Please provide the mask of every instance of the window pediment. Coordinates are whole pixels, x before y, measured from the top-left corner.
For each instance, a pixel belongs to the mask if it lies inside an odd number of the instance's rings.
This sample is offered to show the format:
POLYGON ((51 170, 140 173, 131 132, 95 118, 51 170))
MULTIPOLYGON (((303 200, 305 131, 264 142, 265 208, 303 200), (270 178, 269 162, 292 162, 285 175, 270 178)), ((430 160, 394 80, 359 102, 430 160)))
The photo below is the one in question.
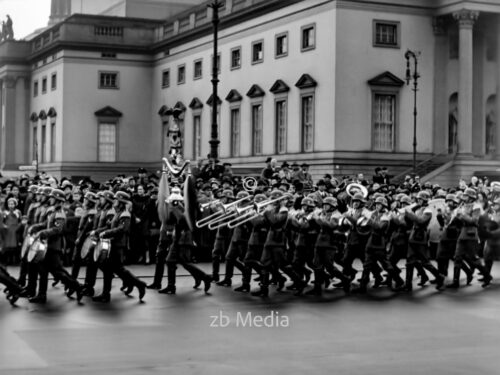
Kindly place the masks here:
POLYGON ((191 108, 193 110, 197 109, 201 109, 203 107, 203 103, 201 102, 199 98, 195 97, 194 97, 191 102, 190 101, 189 108, 191 108))
POLYGON ((30 121, 34 122, 38 121, 38 114, 34 112, 30 115, 30 121))
POLYGON ((110 106, 107 106, 95 112, 95 115, 98 117, 115 117, 115 118, 123 116, 122 115, 122 113, 116 109, 110 106))
POLYGON ((178 101, 175 105, 173 109, 173 110, 177 110, 175 109, 182 111, 182 112, 186 111, 186 106, 180 101, 178 101))
POLYGON ((317 85, 317 81, 313 79, 310 75, 306 73, 301 76, 295 85, 297 88, 302 89, 316 87, 317 85))
POLYGON ((57 115, 57 113, 55 109, 53 108, 55 107, 51 107, 48 112, 47 115, 49 117, 56 117, 57 115))
MULTIPOLYGON (((207 104, 211 106, 212 106, 213 102, 213 93, 209 98, 206 103, 207 104)), ((222 100, 217 95, 217 103, 219 106, 222 102, 222 100)))
POLYGON ((166 105, 162 105, 158 112, 158 115, 162 116, 166 115, 170 114, 166 112, 170 111, 168 107, 166 105))
POLYGON ((239 101, 243 100, 241 95, 237 90, 233 89, 228 93, 228 94, 225 99, 229 102, 231 103, 239 101))
POLYGON ((45 111, 43 110, 41 110, 38 115, 38 118, 42 120, 45 120, 47 117, 47 115, 45 111))
POLYGON ((265 95, 265 91, 258 85, 257 84, 253 84, 249 90, 246 95, 251 98, 263 97, 265 95))
POLYGON ((291 89, 290 88, 283 80, 279 79, 275 81, 275 82, 270 89, 270 93, 271 92, 274 94, 282 93, 287 92, 291 89))
POLYGON ((390 72, 386 71, 369 80, 368 79, 368 84, 372 86, 381 86, 400 87, 404 85, 404 81, 399 78, 390 72))

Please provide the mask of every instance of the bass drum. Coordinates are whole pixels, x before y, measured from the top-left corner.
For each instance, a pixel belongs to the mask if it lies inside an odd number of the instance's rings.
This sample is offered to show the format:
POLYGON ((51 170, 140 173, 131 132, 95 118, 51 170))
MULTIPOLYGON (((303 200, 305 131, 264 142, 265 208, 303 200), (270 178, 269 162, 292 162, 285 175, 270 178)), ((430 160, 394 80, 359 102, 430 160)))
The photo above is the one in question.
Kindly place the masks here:
POLYGON ((30 248, 34 241, 34 237, 30 235, 27 235, 24 240, 21 249, 21 259, 24 259, 29 251, 30 248))
POLYGON ((94 261, 97 263, 101 264, 106 261, 109 257, 109 256, 111 249, 111 241, 107 239, 100 239, 96 246, 95 245, 94 254, 94 261))
POLYGON ((27 257, 29 263, 39 263, 44 260, 46 254, 47 248, 47 242, 43 240, 38 239, 33 242, 33 243, 30 247, 27 257))
POLYGON ((446 207, 445 199, 440 198, 434 199, 429 201, 428 207, 432 210, 432 218, 428 226, 429 236, 429 242, 435 243, 439 242, 443 231, 437 219, 438 211, 444 212, 446 207))
POLYGON ((96 241, 89 236, 85 239, 85 240, 82 246, 80 254, 82 260, 85 260, 91 257, 97 243, 96 241))

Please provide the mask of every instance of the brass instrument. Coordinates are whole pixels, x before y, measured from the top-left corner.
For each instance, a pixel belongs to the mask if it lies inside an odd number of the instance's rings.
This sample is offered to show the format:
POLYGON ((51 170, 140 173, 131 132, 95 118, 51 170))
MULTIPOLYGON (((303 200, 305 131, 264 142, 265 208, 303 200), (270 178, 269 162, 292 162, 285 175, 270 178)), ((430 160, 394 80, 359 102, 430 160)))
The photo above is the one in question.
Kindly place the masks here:
POLYGON ((213 205, 214 205, 220 204, 220 199, 216 199, 202 204, 200 204, 200 210, 203 211, 213 205))
POLYGON ((239 212, 237 212, 242 214, 237 216, 227 223, 228 227, 232 229, 236 227, 254 219, 263 214, 264 211, 268 206, 278 202, 285 199, 289 199, 289 195, 284 195, 281 197, 273 199, 269 199, 253 204, 253 205, 241 208, 239 212))
POLYGON ((217 229, 217 228, 226 224, 226 223, 215 226, 215 224, 220 223, 225 221, 229 218, 232 218, 237 215, 236 209, 238 204, 248 200, 252 200, 254 198, 251 196, 247 196, 240 199, 230 203, 226 204, 221 204, 219 199, 217 202, 222 209, 196 222, 196 227, 200 228, 208 225, 211 230, 217 229))
POLYGON ((245 177, 242 181, 242 183, 244 190, 250 193, 250 192, 254 192, 257 188, 257 179, 253 177, 245 177))
POLYGON ((351 198, 358 192, 359 192, 364 196, 362 197, 367 198, 368 194, 368 191, 366 187, 360 184, 356 183, 350 183, 350 184, 346 186, 346 192, 351 198))

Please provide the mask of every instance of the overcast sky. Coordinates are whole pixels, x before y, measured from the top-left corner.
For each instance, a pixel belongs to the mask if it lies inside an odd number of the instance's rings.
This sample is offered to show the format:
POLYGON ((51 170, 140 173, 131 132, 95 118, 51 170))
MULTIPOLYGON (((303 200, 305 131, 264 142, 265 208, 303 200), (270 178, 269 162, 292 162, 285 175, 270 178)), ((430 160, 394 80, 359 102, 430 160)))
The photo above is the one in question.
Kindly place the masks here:
POLYGON ((7 14, 9 14, 13 22, 14 38, 17 39, 21 39, 30 34, 37 29, 47 26, 50 13, 50 6, 51 0, 0 0, 0 20, 5 20, 7 14))

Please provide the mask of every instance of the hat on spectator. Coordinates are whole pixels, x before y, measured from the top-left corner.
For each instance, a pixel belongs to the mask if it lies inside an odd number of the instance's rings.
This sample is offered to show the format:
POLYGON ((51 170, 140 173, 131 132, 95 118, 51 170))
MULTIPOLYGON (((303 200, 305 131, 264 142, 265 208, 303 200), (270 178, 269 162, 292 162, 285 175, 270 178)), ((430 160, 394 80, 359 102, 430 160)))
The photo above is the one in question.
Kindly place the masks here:
POLYGON ((266 163, 270 163, 272 161, 272 157, 268 157, 265 162, 266 163))
POLYGON ((332 175, 330 174, 325 174, 323 178, 325 179, 329 178, 327 179, 332 179, 332 175))
POLYGON ((304 163, 300 166, 302 167, 306 168, 304 167, 308 167, 310 166, 306 163, 304 163))
POLYGON ((147 172, 148 171, 144 168, 142 167, 138 169, 138 174, 146 174, 147 172))
POLYGON ((7 202, 8 203, 12 201, 12 203, 13 201, 16 207, 18 204, 18 200, 16 198, 12 197, 8 199, 7 202))
POLYGON ((321 186, 326 186, 326 184, 324 180, 323 179, 319 179, 316 185, 318 186, 323 185, 321 186))

